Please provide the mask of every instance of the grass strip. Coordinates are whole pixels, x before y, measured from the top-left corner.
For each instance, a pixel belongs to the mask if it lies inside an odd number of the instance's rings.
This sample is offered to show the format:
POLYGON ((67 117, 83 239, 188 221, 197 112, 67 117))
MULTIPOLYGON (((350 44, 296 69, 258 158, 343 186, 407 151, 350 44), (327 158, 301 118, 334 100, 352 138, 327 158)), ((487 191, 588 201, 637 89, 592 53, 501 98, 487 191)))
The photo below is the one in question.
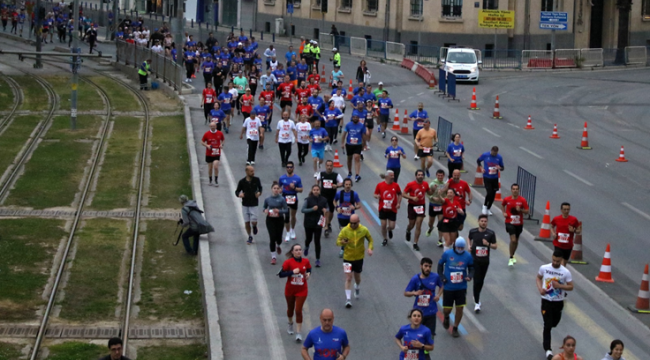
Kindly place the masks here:
POLYGON ((119 84, 110 78, 106 77, 92 77, 91 80, 102 88, 108 95, 113 111, 143 111, 139 101, 132 92, 132 91, 119 84))
POLYGON ((186 141, 184 120, 183 116, 171 116, 153 118, 153 131, 150 173, 150 195, 148 207, 153 208, 178 208, 178 195, 191 193, 189 163, 186 141))
POLYGON ((21 357, 22 353, 20 352, 21 346, 17 344, 6 343, 0 342, 0 360, 15 360, 21 357))
POLYGON ((17 155, 42 117, 37 115, 28 115, 26 116, 19 116, 15 118, 11 124, 0 137, 0 171, 3 172, 15 159, 17 155))
POLYGON ((23 218, 25 219, 6 219, 0 220, 0 229, 2 229, 2 241, 0 241, 0 287, 0 318, 4 321, 16 321, 34 318, 38 306, 46 303, 41 297, 42 291, 48 280, 52 263, 60 241, 66 234, 64 230, 64 221, 49 219, 23 218))
POLYGON ((22 110, 41 111, 49 108, 48 96, 43 86, 36 81, 33 77, 25 76, 15 76, 17 77, 12 77, 20 86, 22 88, 24 100, 21 108, 22 110))
POLYGON ((107 143, 107 147, 92 204, 92 209, 104 210, 130 207, 130 197, 134 192, 132 185, 132 178, 135 171, 135 157, 141 149, 142 142, 139 138, 139 132, 141 123, 140 119, 132 117, 116 117, 111 135, 107 143))
POLYGON ((69 118, 61 116, 54 119, 54 123, 46 135, 46 139, 59 141, 44 141, 40 143, 25 166, 24 174, 19 178, 6 201, 6 205, 30 206, 39 209, 58 206, 69 206, 72 202, 77 191, 92 150, 92 143, 77 141, 83 139, 95 139, 101 120, 97 117, 87 115, 78 117, 77 130, 69 130, 69 118))
POLYGON ((11 110, 16 100, 13 93, 12 89, 9 85, 4 79, 0 78, 0 111, 4 111, 11 110))
POLYGON ((106 346, 102 346, 88 343, 76 342, 67 342, 54 345, 49 345, 48 348, 50 352, 47 358, 49 360, 80 360, 97 359, 104 355, 107 355, 109 351, 106 346))
POLYGON ((129 237, 129 229, 126 221, 107 219, 85 219, 83 227, 76 236, 76 254, 70 270, 70 276, 65 289, 65 298, 62 303, 61 318, 76 321, 94 321, 114 320, 117 301, 119 274, 122 256, 129 237))
POLYGON ((185 255, 182 244, 173 248, 172 243, 175 239, 174 232, 176 225, 175 221, 163 220, 152 220, 147 222, 146 227, 142 270, 141 275, 142 282, 141 289, 140 311, 139 315, 140 319, 155 320, 165 319, 174 320, 189 320, 202 318, 202 306, 196 257, 185 255), (186 291, 192 291, 188 295, 186 291))
MULTIPOLYGON (((77 95, 77 111, 102 110, 105 108, 103 101, 95 87, 83 81, 78 82, 77 95)), ((60 101, 59 110, 70 110, 71 106, 71 86, 72 84, 70 76, 55 76, 45 78, 52 86, 59 97, 60 101)))
POLYGON ((173 346, 161 346, 143 347, 138 349, 138 360, 201 360, 205 359, 205 354, 207 350, 206 346, 202 344, 193 344, 195 345, 173 346))

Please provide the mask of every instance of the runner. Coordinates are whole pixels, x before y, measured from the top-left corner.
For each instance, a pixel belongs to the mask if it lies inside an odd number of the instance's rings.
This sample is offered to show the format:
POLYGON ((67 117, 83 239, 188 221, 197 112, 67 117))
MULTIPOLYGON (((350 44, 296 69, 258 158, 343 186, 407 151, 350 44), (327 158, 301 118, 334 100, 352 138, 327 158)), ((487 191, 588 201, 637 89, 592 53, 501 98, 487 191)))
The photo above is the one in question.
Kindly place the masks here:
POLYGON ((206 155, 205 159, 208 166, 209 186, 213 186, 212 179, 213 181, 213 169, 214 171, 214 186, 218 187, 218 180, 219 170, 218 168, 221 154, 225 140, 223 133, 217 129, 217 124, 213 122, 209 124, 210 129, 202 137, 201 143, 206 149, 206 155))
POLYGON ((232 80, 231 84, 234 84, 234 88, 236 89, 237 95, 233 95, 233 99, 236 104, 236 107, 238 111, 238 115, 242 114, 241 113, 241 103, 242 105, 241 98, 245 95, 245 91, 248 87, 248 81, 246 77, 244 77, 243 71, 238 71, 236 77, 232 80))
POLYGON ((322 310, 320 317, 321 326, 313 329, 308 334, 302 346, 301 353, 303 360, 312 360, 308 351, 313 345, 314 349, 314 356, 313 360, 325 360, 329 359, 336 360, 345 360, 348 356, 350 351, 350 347, 347 334, 343 329, 333 325, 334 321, 334 315, 332 310, 327 308, 322 310))
POLYGON ((212 84, 213 72, 215 65, 213 61, 211 56, 208 56, 206 60, 202 63, 201 67, 203 70, 203 75, 206 88, 207 86, 208 88, 208 84, 212 84))
POLYGON ((342 118, 343 118, 343 113, 339 109, 335 107, 334 101, 330 101, 327 109, 323 113, 325 121, 325 129, 328 136, 329 143, 326 147, 326 150, 333 151, 331 145, 337 141, 338 132, 337 131, 342 118))
POLYGON ((365 119, 364 123, 368 129, 366 142, 366 146, 365 150, 370 150, 370 144, 375 120, 378 116, 378 108, 371 99, 365 102, 365 119))
POLYGON ((394 174, 392 170, 387 170, 384 176, 384 181, 380 182, 375 188, 374 197, 378 199, 379 205, 378 213, 381 224, 381 231, 383 239, 382 245, 385 246, 389 243, 387 237, 391 239, 393 238, 393 233, 392 231, 395 227, 396 216, 401 204, 402 194, 400 186, 394 182, 394 174))
POLYGON ((358 182, 361 180, 360 173, 361 166, 360 159, 360 155, 363 148, 363 144, 366 133, 367 135, 367 130, 364 124, 359 121, 360 120, 359 116, 353 115, 352 121, 347 123, 341 139, 345 139, 345 144, 342 144, 343 153, 347 155, 348 175, 349 179, 352 175, 352 162, 354 159, 355 171, 355 181, 358 182))
POLYGON ((284 82, 278 85, 278 91, 280 95, 280 107, 282 111, 286 111, 291 112, 292 104, 293 106, 292 100, 294 96, 295 88, 294 84, 291 81, 289 75, 284 75, 284 82))
POLYGON ((291 239, 296 239, 295 229, 296 219, 296 214, 298 207, 298 200, 297 193, 303 193, 303 187, 301 179, 298 175, 294 174, 294 164, 291 160, 286 165, 286 174, 282 175, 279 180, 280 185, 282 185, 282 193, 290 210, 290 216, 285 216, 285 229, 286 231, 285 242, 287 242, 291 239))
POLYGON ((424 120, 422 129, 418 131, 415 141, 418 147, 418 156, 420 159, 421 165, 421 169, 426 172, 427 177, 430 177, 430 173, 429 170, 433 163, 433 155, 434 153, 433 148, 438 142, 437 132, 430 127, 430 120, 426 119, 428 120, 424 120))
POLYGON ((209 116, 214 108, 214 103, 217 97, 216 93, 212 86, 212 82, 207 83, 207 87, 202 91, 202 100, 201 107, 204 107, 205 124, 208 124, 209 116))
MULTIPOLYGON (((345 178, 343 181, 343 187, 344 189, 337 193, 334 199, 334 205, 338 214, 337 218, 340 230, 349 224, 350 218, 355 212, 355 210, 361 208, 361 202, 359 196, 352 189, 353 183, 351 179, 345 178)), ((344 251, 344 247, 342 246, 339 253, 339 257, 342 258, 344 251)))
POLYGON ((413 133, 414 143, 413 141, 414 149, 414 154, 415 152, 414 160, 419 160, 418 152, 419 148, 417 142, 415 141, 417 136, 418 131, 424 127, 424 120, 430 119, 429 118, 427 111, 423 109, 423 104, 421 101, 418 105, 418 109, 412 112, 409 116, 410 120, 413 121, 413 133))
POLYGON ((483 153, 477 160, 478 167, 477 171, 482 172, 483 174, 483 178, 486 191, 485 201, 482 210, 482 214, 493 215, 490 209, 494 201, 496 193, 499 189, 499 171, 504 171, 504 166, 502 156, 498 153, 499 149, 497 146, 493 146, 490 152, 483 153), (485 166, 480 165, 483 162, 485 166))
MULTIPOLYGON (((428 194, 429 202, 429 214, 428 229, 426 233, 427 237, 431 235, 436 218, 437 218, 439 225, 443 218, 442 204, 446 194, 448 187, 444 181, 445 174, 443 169, 436 170, 436 179, 431 182, 428 186, 433 190, 432 194, 428 194)), ((438 229, 438 234, 439 238, 437 244, 438 247, 443 247, 442 232, 438 229)))
POLYGON ((346 299, 345 308, 352 308, 351 297, 351 288, 353 274, 355 282, 354 286, 355 294, 355 298, 359 298, 360 292, 361 274, 363 266, 365 247, 365 240, 368 240, 368 247, 367 254, 372 257, 374 247, 372 237, 368 229, 364 226, 360 224, 359 216, 355 214, 350 217, 348 225, 341 230, 337 238, 337 246, 344 246, 343 264, 344 272, 346 278, 345 283, 345 289, 346 299))
POLYGON ((388 92, 384 90, 382 93, 381 97, 378 101, 379 111, 379 122, 382 134, 382 138, 386 138, 386 132, 387 126, 389 119, 389 111, 393 108, 393 104, 390 98, 388 98, 388 92))
POLYGON ((309 135, 312 144, 311 147, 311 153, 313 161, 314 172, 314 177, 318 178, 321 166, 324 160, 325 145, 329 139, 329 137, 326 130, 320 127, 321 122, 317 120, 313 122, 313 127, 310 132, 309 135))
POLYGON ((220 104, 220 109, 225 113, 226 117, 223 126, 226 133, 229 133, 230 121, 232 109, 231 103, 233 98, 232 99, 232 94, 229 93, 229 89, 227 86, 223 86, 223 91, 218 97, 218 101, 220 104))
POLYGON ((544 323, 543 334, 543 346, 547 360, 551 360, 554 357, 551 349, 551 330, 558 325, 561 319, 564 304, 564 300, 567 295, 566 291, 572 291, 574 287, 570 271, 562 265, 564 250, 556 248, 553 254, 551 263, 540 266, 537 276, 536 281, 538 291, 541 296, 541 311, 544 323))
POLYGON ((447 188, 446 195, 442 203, 443 220, 438 222, 438 228, 444 240, 444 251, 451 249, 453 243, 458 236, 458 226, 457 217, 459 213, 464 212, 458 199, 457 199, 455 191, 453 189, 447 188))
POLYGON ((301 166, 306 162, 305 157, 309 153, 310 137, 310 132, 312 129, 311 124, 307 120, 307 116, 301 114, 297 116, 299 117, 299 122, 295 124, 296 130, 296 139, 298 150, 299 166, 301 166))
POLYGON ((264 100, 265 105, 267 106, 269 110, 268 114, 267 125, 266 131, 267 131, 271 132, 272 130, 271 124, 273 115, 274 103, 273 104, 274 97, 274 93, 272 87, 271 87, 266 86, 260 94, 259 98, 260 100, 264 100))
POLYGON ((262 186, 259 178, 254 176, 255 172, 254 167, 249 165, 245 168, 246 176, 239 181, 235 193, 236 196, 242 199, 242 213, 244 218, 246 231, 248 235, 247 244, 249 245, 253 243, 253 235, 258 235, 258 230, 257 226, 258 220, 257 214, 258 212, 259 198, 262 193, 262 186))
POLYGON ((448 159, 448 169, 450 177, 454 170, 462 170, 463 166, 464 154, 465 150, 464 146, 461 142, 461 137, 459 133, 457 133, 452 135, 452 142, 448 146, 445 153, 448 159))
POLYGON ((478 314, 481 310, 480 294, 482 290, 486 274, 488 270, 490 259, 490 250, 497 250, 497 242, 495 232, 487 228, 488 222, 488 215, 481 214, 478 218, 478 228, 470 229, 468 237, 470 244, 471 253, 473 257, 475 270, 473 289, 473 293, 475 305, 474 310, 478 314))
POLYGON ((624 345, 622 341, 617 339, 611 342, 610 347, 610 352, 606 353, 604 358, 601 360, 626 360, 622 357, 624 349, 624 345))
POLYGON ((258 118, 260 121, 262 126, 260 129, 260 137, 259 144, 258 148, 264 150, 264 142, 266 129, 268 128, 268 119, 271 115, 271 111, 268 106, 264 105, 267 103, 263 98, 259 98, 259 105, 255 106, 252 111, 256 113, 258 118))
POLYGON ((289 112, 286 111, 282 113, 282 120, 278 121, 276 134, 275 141, 279 147, 281 157, 282 167, 286 167, 290 157, 292 150, 292 145, 297 137, 296 127, 294 121, 289 118, 289 112))
POLYGON ((260 137, 260 128, 262 127, 262 123, 259 119, 254 111, 252 111, 249 117, 244 121, 240 135, 240 140, 243 139, 244 132, 246 134, 247 142, 247 165, 255 165, 255 157, 260 137))
POLYGON ((551 236, 553 239, 553 244, 556 251, 560 250, 562 254, 562 265, 565 266, 570 257, 573 248, 574 234, 580 234, 582 231, 582 226, 578 219, 570 214, 571 205, 567 202, 561 203, 561 215, 554 217, 551 222, 551 236))
POLYGON ((249 117, 251 117, 251 112, 253 108, 254 103, 254 99, 250 88, 246 88, 245 92, 239 99, 239 103, 241 111, 245 119, 249 117))
POLYGON ((466 218, 466 206, 471 205, 472 201, 472 195, 471 190, 468 183, 460 178, 460 170, 454 170, 450 180, 449 179, 447 183, 449 188, 454 190, 456 194, 458 202, 463 212, 458 214, 456 218, 457 223, 458 227, 458 231, 463 230, 464 226, 464 222, 466 218))
POLYGON ((318 96, 319 91, 315 89, 311 89, 311 95, 307 101, 312 107, 312 116, 310 119, 311 122, 318 120, 321 120, 319 115, 324 112, 325 104, 324 100, 318 96))
POLYGON ((303 253, 301 246, 295 243, 287 254, 288 259, 282 264, 282 270, 277 274, 281 278, 286 277, 285 294, 287 305, 288 326, 287 331, 290 336, 294 334, 293 320, 294 310, 296 317, 296 342, 303 341, 301 333, 303 318, 303 313, 302 309, 308 295, 308 286, 307 284, 311 274, 311 266, 308 259, 302 257, 303 253))
POLYGON ((305 243, 304 256, 307 257, 309 253, 309 247, 313 238, 315 245, 316 267, 320 267, 321 241, 322 228, 326 225, 326 219, 328 215, 328 208, 329 210, 328 200, 320 194, 320 185, 314 184, 300 211, 304 214, 304 225, 306 237, 305 243))
POLYGON ((523 214, 529 214, 529 206, 526 200, 523 196, 519 196, 520 190, 518 184, 515 183, 511 185, 511 196, 505 197, 502 201, 502 209, 505 216, 505 223, 506 231, 510 236, 510 242, 509 246, 510 256, 508 266, 513 266, 517 262, 514 256, 518 246, 519 238, 523 230, 523 214))
POLYGON ((455 304, 455 320, 452 331, 452 337, 459 337, 458 328, 462 319, 463 313, 463 309, 466 303, 467 282, 472 280, 474 273, 473 257, 465 251, 466 243, 465 239, 460 237, 455 240, 455 244, 453 248, 445 251, 438 263, 438 273, 443 280, 444 285, 443 296, 443 309, 444 315, 443 328, 448 329, 450 325, 450 314, 455 304))
POLYGON ((410 324, 402 326, 395 336, 395 341, 400 349, 400 360, 424 360, 429 358, 427 352, 433 351, 434 347, 434 341, 432 335, 432 331, 427 327, 422 325, 424 315, 420 309, 411 309, 408 318, 410 320, 410 324))
POLYGON ((419 244, 418 246, 422 223, 426 215, 425 209, 426 203, 426 194, 432 193, 428 183, 424 181, 424 172, 418 168, 415 173, 416 180, 409 182, 405 188, 404 187, 403 198, 408 199, 408 225, 406 230, 405 241, 411 241, 411 231, 415 226, 415 234, 413 246, 413 250, 420 251, 419 244))
POLYGON ((394 175, 394 180, 397 184, 401 168, 400 156, 405 159, 406 155, 404 149, 398 145, 398 138, 394 135, 391 139, 391 144, 385 151, 385 156, 388 160, 387 161, 386 170, 393 171, 394 175))
POLYGON ((328 202, 328 210, 326 218, 325 231, 325 237, 328 237, 332 230, 331 227, 331 220, 332 220, 335 208, 334 203, 337 193, 337 188, 343 187, 343 183, 344 181, 340 174, 333 171, 333 161, 328 159, 325 163, 325 167, 326 171, 317 173, 316 180, 320 186, 322 196, 326 198, 328 202))
MULTIPOLYGON (((302 97, 298 102, 295 113, 298 118, 302 115, 307 115, 308 119, 310 119, 313 113, 313 109, 311 105, 307 103, 308 97, 302 97)), ((300 95, 296 94, 296 98, 300 97, 298 96, 300 95)))
POLYGON ((563 345, 561 346, 562 352, 552 357, 552 360, 583 360, 583 358, 575 353, 576 343, 576 339, 568 334, 563 340, 563 345))
POLYGON ((415 297, 413 308, 422 311, 423 315, 422 320, 422 324, 431 330, 432 337, 436 335, 436 324, 437 320, 436 315, 438 311, 437 303, 443 292, 443 284, 438 274, 431 271, 433 262, 429 257, 423 257, 420 262, 421 273, 413 275, 406 288, 404 294, 405 297, 415 297))
POLYGON ((278 182, 274 181, 272 185, 272 195, 266 198, 263 206, 263 210, 266 215, 266 225, 270 240, 271 262, 272 266, 276 264, 276 252, 281 255, 281 250, 280 246, 282 242, 282 235, 284 220, 288 216, 289 209, 285 199, 281 194, 281 186, 278 182))

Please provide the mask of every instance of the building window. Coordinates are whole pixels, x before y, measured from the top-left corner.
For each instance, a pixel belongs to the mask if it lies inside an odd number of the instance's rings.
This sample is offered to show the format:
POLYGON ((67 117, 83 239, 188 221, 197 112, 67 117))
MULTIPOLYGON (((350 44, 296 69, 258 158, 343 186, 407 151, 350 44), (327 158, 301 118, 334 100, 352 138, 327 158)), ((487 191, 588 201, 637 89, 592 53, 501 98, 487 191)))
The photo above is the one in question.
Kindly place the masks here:
POLYGON ((415 17, 421 17, 422 15, 422 1, 424 0, 410 0, 410 16, 415 17))
POLYGON ((442 0, 442 17, 456 17, 460 18, 462 15, 462 0, 442 0))
POLYGON ((483 9, 498 10, 498 0, 483 0, 483 9))
POLYGON ((314 0, 313 8, 317 8, 320 9, 321 7, 321 0, 314 0))
POLYGON ((644 19, 650 19, 650 0, 643 0, 642 7, 642 15, 644 19))
POLYGON ((352 6, 352 0, 340 0, 340 9, 351 10, 352 6))
POLYGON ((380 0, 366 0, 366 7, 365 11, 367 12, 371 12, 376 13, 378 10, 378 1, 380 0))
POLYGON ((542 0, 541 6, 542 5, 541 11, 554 11, 553 0, 542 0))

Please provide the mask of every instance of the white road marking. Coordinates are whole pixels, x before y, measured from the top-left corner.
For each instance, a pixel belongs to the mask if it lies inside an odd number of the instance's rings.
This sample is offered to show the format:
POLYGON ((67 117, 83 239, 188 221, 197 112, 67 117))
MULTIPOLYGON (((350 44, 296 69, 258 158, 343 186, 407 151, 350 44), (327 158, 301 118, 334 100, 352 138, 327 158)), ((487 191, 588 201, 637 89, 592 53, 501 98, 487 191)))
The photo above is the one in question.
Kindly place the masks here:
POLYGON ((484 127, 482 129, 491 134, 495 136, 496 137, 501 137, 501 136, 494 132, 484 127))
POLYGON ((420 96, 425 93, 423 92, 419 93, 418 92, 417 96, 420 96))
POLYGON ((577 175, 567 170, 564 170, 564 172, 578 180, 584 183, 589 186, 594 186, 593 184, 577 175))
POLYGON ((510 123, 507 124, 511 126, 519 129, 520 127, 518 125, 510 123))
POLYGON ((401 100, 400 103, 403 103, 407 100, 403 99, 405 100, 401 100))
POLYGON ((649 220, 650 220, 650 215, 642 211, 626 202, 623 202, 622 205, 626 206, 626 207, 635 212, 641 216, 649 220))
POLYGON ((539 155, 534 152, 523 147, 520 147, 520 149, 538 158, 539 159, 543 159, 543 157, 539 155))
POLYGON ((475 119, 472 113, 473 112, 468 112, 469 118, 473 121, 475 121, 475 119))
POLYGON ((508 93, 508 91, 503 91, 505 92, 498 93, 494 96, 497 96, 502 95, 508 93))

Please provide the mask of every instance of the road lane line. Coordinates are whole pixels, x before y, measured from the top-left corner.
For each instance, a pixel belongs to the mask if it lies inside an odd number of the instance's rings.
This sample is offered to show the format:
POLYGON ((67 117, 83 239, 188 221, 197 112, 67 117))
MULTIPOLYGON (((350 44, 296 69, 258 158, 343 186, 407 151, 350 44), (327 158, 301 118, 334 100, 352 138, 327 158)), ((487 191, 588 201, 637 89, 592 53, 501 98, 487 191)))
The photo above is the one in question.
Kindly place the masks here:
POLYGON ((469 118, 473 121, 475 121, 475 119, 472 112, 468 112, 468 114, 469 118))
POLYGON ((543 159, 543 157, 539 155, 534 152, 523 147, 520 147, 520 149, 528 153, 533 156, 538 158, 539 159, 543 159))
POLYGON ((491 134, 495 136, 496 137, 501 137, 501 136, 494 132, 484 127, 482 129, 491 134))
POLYGON ((420 96, 425 93, 423 92, 421 92, 416 95, 418 96, 420 96))
POLYGON ((401 100, 400 103, 400 104, 405 102, 407 100, 403 99, 405 100, 401 100))
POLYGON ((367 213, 375 220, 378 225, 381 225, 381 222, 377 215, 376 215, 374 211, 372 211, 370 205, 364 200, 362 200, 363 205, 364 203, 364 208, 360 210, 367 212, 365 213, 367 213))
POLYGON ((520 127, 518 125, 510 123, 507 124, 509 125, 516 128, 520 129, 520 127))
POLYGON ((584 183, 589 186, 594 186, 593 184, 577 175, 565 169, 564 172, 578 180, 584 183))
POLYGON ((641 216, 649 220, 650 220, 650 215, 642 211, 626 202, 623 202, 622 205, 626 206, 626 207, 635 212, 641 216))

